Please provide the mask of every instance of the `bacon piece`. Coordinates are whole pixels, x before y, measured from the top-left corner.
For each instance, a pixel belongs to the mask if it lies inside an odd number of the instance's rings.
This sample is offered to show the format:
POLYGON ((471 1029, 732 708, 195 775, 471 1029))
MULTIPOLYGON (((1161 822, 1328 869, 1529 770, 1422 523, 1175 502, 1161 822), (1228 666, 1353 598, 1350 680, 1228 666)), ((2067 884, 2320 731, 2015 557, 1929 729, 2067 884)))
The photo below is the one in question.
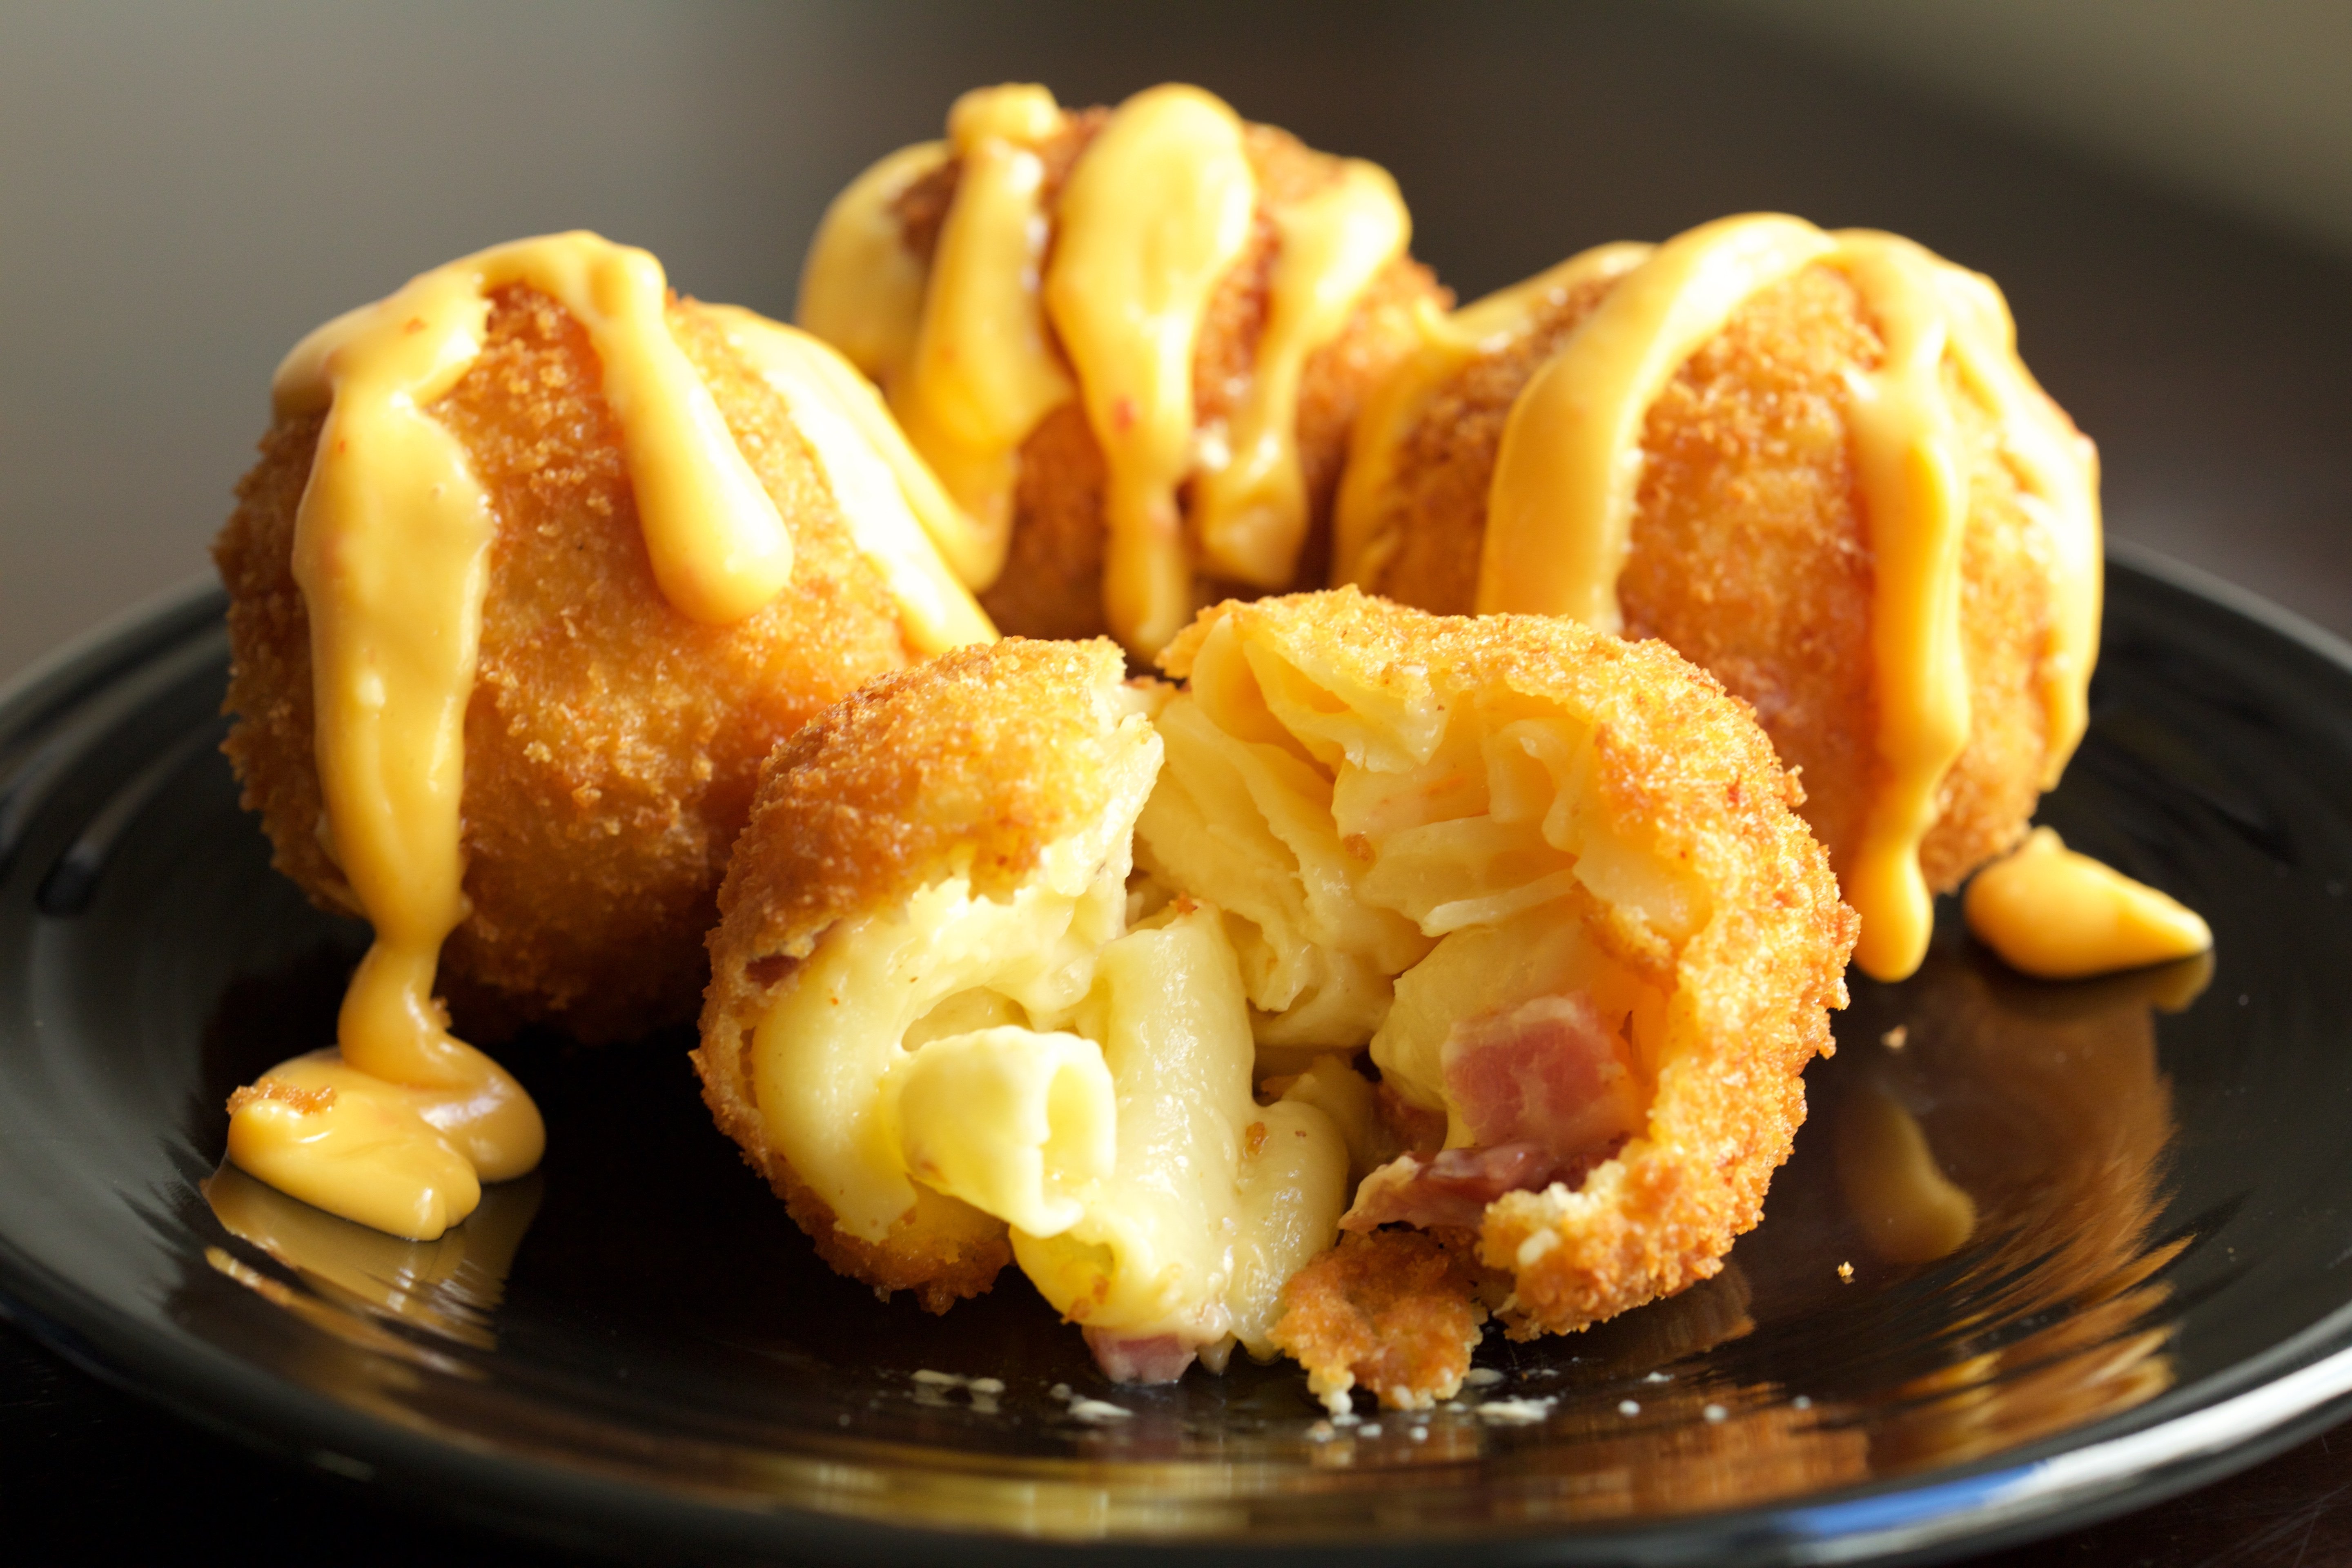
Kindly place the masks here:
POLYGON ((1446 1098, 1479 1148, 1531 1142, 1567 1157, 1629 1134, 1641 1125, 1638 1087, 1622 1061, 1621 1044, 1586 994, 1537 997, 1511 1011, 1482 1014, 1458 1021, 1440 1049, 1446 1098))
MULTIPOLYGON (((1499 1010, 1458 1021, 1441 1049, 1446 1099, 1474 1140, 1470 1146, 1435 1152, 1425 1142, 1368 1174, 1340 1226, 1360 1232, 1389 1224, 1477 1226, 1488 1204, 1508 1192, 1580 1184, 1593 1167, 1614 1154, 1641 1125, 1642 1110, 1635 1083, 1622 1058, 1620 1044, 1586 994, 1538 997, 1507 1012, 1499 1010)), ((1382 1114, 1408 1112, 1423 1118, 1382 1084, 1382 1114)))
POLYGON ((1596 1165, 1615 1153, 1624 1142, 1622 1134, 1602 1146, 1562 1157, 1532 1142, 1444 1151, 1427 1159, 1405 1154, 1373 1172, 1359 1188, 1354 1204, 1339 1222, 1343 1230, 1363 1231, 1396 1222, 1424 1227, 1441 1226, 1477 1227, 1489 1203, 1511 1191, 1539 1190, 1559 1182, 1577 1187, 1596 1165))
POLYGON ((1153 1335, 1128 1335, 1116 1330, 1084 1328, 1083 1336, 1103 1373, 1119 1384, 1165 1384, 1178 1381, 1194 1360, 1198 1347, 1172 1331, 1153 1335))

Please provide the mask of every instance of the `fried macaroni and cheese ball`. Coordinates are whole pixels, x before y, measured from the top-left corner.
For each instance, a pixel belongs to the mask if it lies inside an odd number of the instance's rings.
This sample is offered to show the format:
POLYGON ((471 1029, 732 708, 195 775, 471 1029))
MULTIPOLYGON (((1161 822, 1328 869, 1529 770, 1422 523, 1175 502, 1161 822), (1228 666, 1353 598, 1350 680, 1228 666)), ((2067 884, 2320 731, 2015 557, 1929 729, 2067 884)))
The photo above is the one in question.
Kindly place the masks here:
POLYGON ((702 945, 728 850, 749 812, 758 763, 779 742, 857 683, 990 628, 933 553, 893 477, 920 468, 856 373, 815 340, 743 312, 668 296, 653 258, 583 235, 507 246, 422 278, 392 301, 446 338, 444 382, 403 425, 383 385, 404 328, 355 311, 281 371, 278 416, 214 552, 232 599, 231 756, 285 871, 320 906, 385 921, 345 873, 365 816, 415 811, 387 859, 389 882, 431 860, 427 780, 397 776, 404 757, 429 752, 462 816, 462 917, 447 933, 441 976, 462 1023, 495 1034, 522 1020, 551 1019, 584 1038, 625 1037, 691 1014, 705 977, 702 945), (789 568, 716 610, 678 589, 676 557, 632 476, 640 460, 684 500, 691 522, 712 511, 690 488, 703 469, 732 464, 740 473, 735 502, 769 512, 789 568), (373 771, 353 778, 350 820, 333 820, 321 784, 320 680, 359 711, 345 733, 408 704, 446 706, 452 721, 428 742, 371 739, 373 771), (600 269, 605 294, 641 301, 636 317, 591 321, 543 289, 600 269), (376 497, 416 472, 429 497, 477 484, 479 510, 452 522, 376 497), (348 628, 357 671, 320 673, 317 641, 348 628), (354 476, 328 471, 320 441, 331 426, 339 462, 371 465, 354 476), (480 547, 449 548, 453 529, 479 518, 480 547), (395 640, 449 627, 447 646, 409 648, 395 640), (334 595, 335 627, 322 634, 319 593, 334 595), (316 571, 301 581, 306 515, 316 571), (632 405, 618 401, 625 351, 632 405))
POLYGON ((798 320, 880 382, 910 436, 978 525, 960 569, 1006 632, 1062 638, 1110 634, 1148 659, 1205 604, 1230 595, 1320 585, 1328 574, 1329 512, 1352 421, 1364 396, 1412 346, 1412 310, 1443 294, 1406 252, 1410 221, 1392 180, 1375 165, 1310 151, 1283 131, 1247 122, 1198 88, 1157 87, 1109 110, 1063 110, 1043 87, 1008 86, 971 91, 952 107, 946 141, 902 149, 861 175, 829 210, 804 270, 798 320))
POLYGON ((1992 284, 1889 235, 1823 232, 1791 217, 1727 218, 1658 246, 1607 245, 1444 319, 1424 317, 1420 349, 1360 422, 1340 511, 1335 579, 1440 612, 1541 610, 1668 642, 1750 703, 1786 762, 1801 770, 1809 819, 1864 920, 1858 962, 1880 979, 1907 974, 1926 951, 1926 900, 2014 844, 2076 743, 2098 632, 2099 542, 2095 453, 2018 363, 2008 310, 1992 284))
POLYGON ((1340 590, 1213 607, 1162 654, 1169 682, 1125 684, 1111 644, 1003 641, 869 684, 776 752, 723 889, 698 1065, 712 1110, 837 1269, 942 1310, 1014 1258, 1116 1377, 1158 1381, 1243 1347, 1299 1355, 1326 1395, 1342 1395, 1363 1362, 1393 1403, 1424 1403, 1456 1387, 1489 1310, 1524 1332, 1571 1331, 1709 1277, 1759 1207, 1803 1112, 1802 1066, 1826 1046, 1855 924, 1793 805, 1799 794, 1743 706, 1674 652, 1544 617, 1444 618, 1340 590), (1345 1322, 1296 1291, 1332 1268, 1367 1310, 1345 1322))

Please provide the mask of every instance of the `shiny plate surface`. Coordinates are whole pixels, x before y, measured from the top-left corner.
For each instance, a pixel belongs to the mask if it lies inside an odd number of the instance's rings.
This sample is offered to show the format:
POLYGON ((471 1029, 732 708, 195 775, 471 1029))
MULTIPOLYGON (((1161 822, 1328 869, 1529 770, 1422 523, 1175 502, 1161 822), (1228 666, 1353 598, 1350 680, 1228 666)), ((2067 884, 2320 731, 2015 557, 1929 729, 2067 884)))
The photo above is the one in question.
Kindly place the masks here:
POLYGON ((2127 1508, 2249 1463, 2346 1411, 2352 1371, 2352 651, 2246 595, 2130 554, 2114 562, 2091 733, 2043 816, 2074 844, 2185 900, 2216 928, 2215 961, 2068 986, 2008 975, 1945 918, 1927 969, 1899 987, 1857 981, 1835 1058, 1809 1070, 1812 1114, 1755 1231, 1715 1281, 1578 1337, 1481 1347, 1479 1385, 1431 1414, 1328 1423, 1294 1368, 1236 1366, 1160 1391, 1112 1389, 1018 1276, 940 1320, 832 1276, 702 1113, 681 1034, 596 1052, 535 1037, 504 1053, 548 1114, 550 1158, 439 1244, 403 1244, 311 1212, 217 1166, 228 1089, 284 1056, 324 1043, 362 930, 315 912, 276 874, 217 747, 226 655, 218 589, 193 589, 69 648, 0 695, 0 1307, 49 1342, 116 1381, 262 1446, 550 1539, 625 1552, 959 1563, 1033 1561, 1045 1543, 1119 1557, 1440 1562, 1475 1541, 1483 1562, 1762 1563, 1939 1555, 2127 1508), (1932 1262, 1913 1258, 1884 1154, 1889 1124, 1912 1126, 1976 1211, 1967 1244, 1932 1262))

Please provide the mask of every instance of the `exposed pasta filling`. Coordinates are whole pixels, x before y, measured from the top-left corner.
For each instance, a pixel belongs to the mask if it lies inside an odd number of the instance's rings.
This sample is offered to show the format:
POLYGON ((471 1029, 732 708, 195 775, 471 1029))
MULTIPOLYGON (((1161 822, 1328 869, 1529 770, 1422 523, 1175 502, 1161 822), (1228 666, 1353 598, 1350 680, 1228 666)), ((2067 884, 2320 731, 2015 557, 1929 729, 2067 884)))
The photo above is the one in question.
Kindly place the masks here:
POLYGON ((852 1237, 880 1246, 928 1205, 927 1225, 1009 1227, 1013 1257, 1115 1377, 1160 1382, 1240 1345, 1268 1358, 1286 1283, 1349 1226, 1473 1225, 1502 1193, 1575 1184, 1641 1134, 1668 1049, 1674 949, 1707 918, 1708 896, 1695 876, 1612 829, 1591 776, 1590 730, 1558 703, 1509 688, 1441 701, 1431 688, 1361 687, 1226 620, 1195 646, 1187 686, 1136 685, 1113 739, 1111 807, 1094 826, 1053 843, 1037 872, 999 900, 952 875, 894 907, 831 926, 774 994, 746 1061, 767 1136, 852 1237))

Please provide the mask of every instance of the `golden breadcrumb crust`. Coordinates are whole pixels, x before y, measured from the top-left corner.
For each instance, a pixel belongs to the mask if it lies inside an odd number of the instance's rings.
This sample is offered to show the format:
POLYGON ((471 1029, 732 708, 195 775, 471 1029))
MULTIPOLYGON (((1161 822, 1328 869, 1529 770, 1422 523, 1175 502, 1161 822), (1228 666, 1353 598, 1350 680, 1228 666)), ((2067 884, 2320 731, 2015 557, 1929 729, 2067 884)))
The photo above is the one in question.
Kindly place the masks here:
MULTIPOLYGON (((1012 543, 1003 572, 980 599, 999 627, 1010 634, 1075 639, 1108 634, 1101 603, 1104 460, 1081 405, 1074 401, 1046 416, 1024 442, 1016 480, 1012 543)), ((1412 310, 1417 300, 1451 301, 1426 268, 1401 256, 1377 274, 1338 336, 1309 354, 1301 370, 1295 429, 1308 502, 1309 529, 1290 585, 1319 585, 1328 574, 1331 510, 1355 415, 1366 395, 1415 345, 1412 310)), ((1339 176, 1340 159, 1310 150, 1283 130, 1254 123, 1244 127, 1244 150, 1258 182, 1259 204, 1248 246, 1220 279, 1206 308, 1192 368, 1196 427, 1229 418, 1250 377, 1268 305, 1270 279, 1280 245, 1269 205, 1304 196, 1339 176)), ((953 197, 961 165, 952 160, 908 188, 896 205, 907 247, 929 258, 953 197)), ((1069 169, 1109 117, 1098 108, 1067 112, 1061 130, 1042 147, 1046 209, 1052 212, 1069 169)), ((1203 577, 1197 588, 1201 603, 1261 592, 1243 584, 1203 577)))
MULTIPOLYGON (((624 1037, 691 1015, 703 978, 702 944, 727 853, 748 812, 760 761, 843 691, 910 657, 885 580, 853 544, 821 474, 776 393, 740 361, 690 300, 671 303, 670 325, 793 533, 793 580, 771 605, 734 626, 704 626, 670 607, 654 580, 599 365, 583 330, 552 300, 525 288, 496 292, 483 353, 434 411, 459 437, 497 514, 476 687, 467 713, 464 812, 469 913, 445 946, 441 973, 462 1028, 494 1037, 526 1020, 551 1019, 584 1038, 624 1037)), ((226 707, 238 720, 226 746, 285 871, 323 907, 349 909, 349 891, 319 844, 309 620, 290 564, 296 516, 321 419, 282 419, 268 432, 214 554, 231 595, 232 679, 226 707)))
MULTIPOLYGON (((1490 1207, 1478 1247, 1483 1265, 1511 1276, 1510 1321, 1523 1331, 1573 1329, 1711 1276, 1735 1237, 1750 1227, 1805 1110, 1801 1068, 1830 1046, 1826 1009, 1843 1004, 1843 970, 1858 922, 1840 901, 1822 851, 1791 807, 1801 795, 1740 702, 1661 642, 1627 643, 1569 622, 1526 616, 1440 617, 1343 590, 1223 605, 1204 613, 1161 657, 1169 674, 1183 678, 1210 626, 1228 618, 1252 645, 1416 704, 1517 697, 1560 709, 1593 730, 1593 791, 1614 833, 1680 868, 1706 889, 1712 915, 1678 944, 1596 900, 1568 906, 1614 954, 1673 994, 1651 1126, 1555 1211, 1542 1194, 1516 1194, 1490 1207)), ((934 1295, 962 1291, 983 1269, 972 1231, 948 1228, 944 1210, 918 1211, 883 1260, 826 1240, 832 1226, 763 1142, 742 1058, 749 1031, 833 922, 891 908, 940 877, 968 869, 979 892, 1003 894, 1030 874, 1046 847, 1107 810, 1109 794, 1097 756, 1117 716, 1107 694, 1120 657, 1109 644, 1042 644, 1013 639, 885 679, 845 700, 777 753, 720 896, 724 922, 712 938, 713 980, 697 1061, 714 1112, 842 1269, 887 1289, 928 1267, 934 1295)), ((1327 1325, 1299 1334, 1328 1361, 1340 1331, 1327 1325)))
POLYGON ((1614 832, 1694 876, 1712 902, 1706 923, 1675 945, 1610 910, 1595 910, 1595 935, 1628 965, 1670 991, 1668 1038, 1645 1132, 1592 1172, 1578 1192, 1511 1193, 1489 1205, 1482 1229, 1481 1261, 1514 1276, 1514 1300, 1503 1310, 1514 1334, 1572 1331, 1714 1275, 1733 1239, 1758 1222, 1766 1188, 1804 1117, 1803 1066, 1832 1049, 1827 1010, 1845 1005, 1843 969, 1860 922, 1840 899, 1823 851, 1793 808, 1804 798, 1743 703, 1661 641, 1628 642, 1562 619, 1533 616, 1439 617, 1348 589, 1209 609, 1162 654, 1163 668, 1181 678, 1212 625, 1232 617, 1252 640, 1281 647, 1361 685, 1407 697, 1452 702, 1509 691, 1555 704, 1593 726, 1594 784, 1614 832))
MULTIPOLYGON (((1684 367, 1650 410, 1642 440, 1645 464, 1619 593, 1628 637, 1662 637, 1751 703, 1787 762, 1802 770, 1808 818, 1840 866, 1854 853, 1879 773, 1870 628, 1874 573, 1848 435, 1849 373, 1878 366, 1884 347, 1851 282, 1834 268, 1817 265, 1750 300, 1684 367)), ((1964 542, 1962 630, 1970 676, 1972 735, 1942 786, 1939 819, 1920 849, 1929 884, 1943 891, 2020 838, 2037 799, 2047 740, 2039 668, 2051 627, 2050 571, 1987 412, 1947 365, 1957 417, 1969 447, 1971 510, 1964 542)), ((1507 417, 1519 392, 1613 286, 1599 279, 1565 294, 1507 344, 1474 361, 1430 401, 1402 443, 1381 526, 1395 548, 1368 589, 1433 610, 1466 614, 1474 604, 1487 492, 1507 417)))
POLYGON ((1480 1279, 1473 1235, 1388 1227, 1374 1231, 1343 1233, 1338 1245, 1311 1260, 1284 1289, 1284 1311, 1271 1333, 1274 1343, 1307 1370, 1310 1390, 1325 1399, 1360 1386, 1392 1408, 1423 1408, 1459 1392, 1487 1314, 1478 1300, 1480 1279))
POLYGON ((840 1235, 828 1207, 767 1142, 746 1057, 751 1034, 826 930, 838 921, 901 903, 927 885, 962 873, 977 896, 1005 897, 1032 875, 1047 846, 1103 816, 1111 798, 1104 742, 1118 719, 1109 700, 1125 662, 1109 642, 1064 643, 1011 639, 961 649, 861 688, 779 748, 762 770, 758 797, 719 895, 719 924, 709 935, 711 977, 695 1062, 711 1111, 835 1268, 887 1293, 910 1288, 932 1311, 986 1289, 1011 1255, 1004 1225, 919 1185, 917 1208, 878 1246, 840 1235))

